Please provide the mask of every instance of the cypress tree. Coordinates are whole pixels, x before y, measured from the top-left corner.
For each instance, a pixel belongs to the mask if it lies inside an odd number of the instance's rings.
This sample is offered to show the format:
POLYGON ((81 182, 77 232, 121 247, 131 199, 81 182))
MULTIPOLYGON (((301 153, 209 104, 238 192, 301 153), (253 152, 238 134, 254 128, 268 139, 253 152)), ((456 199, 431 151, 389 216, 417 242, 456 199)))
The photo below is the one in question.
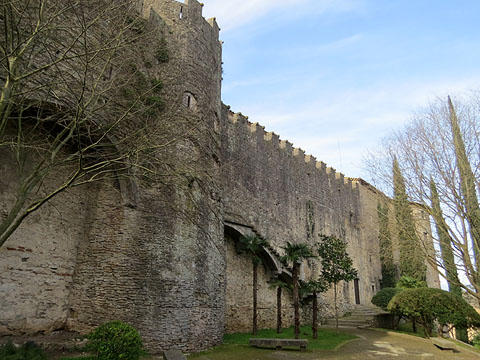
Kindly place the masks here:
POLYGON ((398 233, 400 256, 400 272, 402 276, 409 276, 417 280, 426 281, 426 269, 424 252, 420 245, 420 241, 417 235, 412 213, 406 192, 405 182, 396 158, 395 156, 393 163, 394 202, 395 217, 398 233))
POLYGON ((448 97, 448 103, 450 119, 450 123, 453 137, 456 161, 460 177, 460 187, 462 199, 465 207, 465 217, 469 225, 475 260, 475 267, 474 282, 479 285, 478 267, 480 263, 480 209, 475 185, 476 181, 469 161, 467 155, 464 143, 458 121, 457 115, 450 97, 448 97))
POLYGON ((460 296, 462 295, 461 289, 459 285, 459 280, 456 265, 455 265, 451 238, 448 232, 448 227, 443 217, 443 213, 440 206, 439 196, 435 182, 431 178, 430 183, 432 210, 432 214, 436 227, 437 232, 439 239, 442 260, 446 272, 446 276, 450 292, 460 296))
POLYGON ((382 278, 382 288, 391 288, 395 287, 396 282, 397 278, 394 264, 392 244, 391 236, 388 224, 388 218, 389 212, 388 205, 382 206, 379 202, 377 206, 377 211, 379 223, 379 237, 380 255, 382 278))

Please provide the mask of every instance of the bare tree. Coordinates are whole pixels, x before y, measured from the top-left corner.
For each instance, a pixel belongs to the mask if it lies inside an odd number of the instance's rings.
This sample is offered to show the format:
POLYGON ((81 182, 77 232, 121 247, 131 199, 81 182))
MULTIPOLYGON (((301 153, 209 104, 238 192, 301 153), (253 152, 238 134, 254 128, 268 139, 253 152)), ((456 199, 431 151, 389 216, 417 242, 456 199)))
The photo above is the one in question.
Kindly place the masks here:
POLYGON ((193 171, 187 160, 182 168, 173 167, 164 159, 177 142, 197 130, 198 125, 186 120, 183 125, 159 120, 160 115, 165 119, 159 68, 169 59, 161 29, 139 15, 136 0, 4 0, 0 6, 0 125, 0 154, 15 170, 19 179, 13 202, 0 220, 0 247, 28 216, 58 194, 72 187, 103 180, 149 179, 165 184, 173 177, 193 171), (146 51, 153 46, 156 51, 146 51))
POLYGON ((438 245, 435 254, 431 254, 426 243, 423 247, 430 262, 439 267, 441 276, 450 281, 450 286, 460 286, 466 291, 480 299, 480 283, 478 279, 478 237, 477 233, 478 195, 480 172, 480 105, 480 99, 477 93, 472 93, 455 101, 438 99, 427 108, 418 112, 410 123, 384 140, 381 149, 376 153, 371 153, 366 160, 366 166, 372 176, 372 182, 390 193, 392 188, 391 163, 396 156, 404 178, 409 201, 419 204, 435 221, 440 228, 435 237, 438 245), (466 280, 456 284, 455 276, 450 276, 453 272, 451 261, 447 252, 447 257, 442 257, 441 248, 446 249, 445 239, 449 239, 457 272, 466 280), (435 183, 434 192, 430 185, 435 183))

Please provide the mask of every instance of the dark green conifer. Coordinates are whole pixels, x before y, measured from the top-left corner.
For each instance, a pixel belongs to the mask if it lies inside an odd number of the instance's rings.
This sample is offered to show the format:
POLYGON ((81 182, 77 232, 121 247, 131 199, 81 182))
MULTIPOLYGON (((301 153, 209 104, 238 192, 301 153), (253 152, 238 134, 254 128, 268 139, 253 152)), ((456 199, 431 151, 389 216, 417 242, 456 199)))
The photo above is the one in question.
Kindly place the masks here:
POLYGON ((448 97, 448 101, 450 120, 454 144, 457 167, 460 177, 460 189, 465 208, 465 214, 463 214, 467 221, 470 229, 475 260, 475 274, 473 274, 474 282, 480 284, 478 273, 478 267, 480 263, 480 209, 476 189, 476 180, 469 161, 457 117, 456 112, 450 97, 448 97))
POLYGON ((446 276, 449 288, 449 291, 457 295, 461 296, 462 293, 459 284, 459 280, 456 265, 455 265, 451 238, 448 232, 448 227, 443 216, 443 213, 440 206, 439 196, 435 182, 431 179, 430 183, 432 210, 432 216, 435 223, 439 241, 441 253, 442 261, 446 272, 446 276))
POLYGON ((411 204, 407 198, 405 182, 396 158, 395 156, 393 163, 394 202, 394 206, 395 216, 398 233, 398 239, 400 254, 400 262, 399 266, 401 275, 411 277, 418 280, 426 281, 426 268, 424 250, 421 246, 416 232, 416 228, 411 209, 411 204))
POLYGON ((378 202, 377 209, 378 216, 379 222, 379 237, 380 255, 382 278, 382 288, 390 287, 391 288, 395 287, 395 284, 397 280, 393 256, 392 242, 391 237, 388 220, 389 210, 387 205, 383 206, 378 202))

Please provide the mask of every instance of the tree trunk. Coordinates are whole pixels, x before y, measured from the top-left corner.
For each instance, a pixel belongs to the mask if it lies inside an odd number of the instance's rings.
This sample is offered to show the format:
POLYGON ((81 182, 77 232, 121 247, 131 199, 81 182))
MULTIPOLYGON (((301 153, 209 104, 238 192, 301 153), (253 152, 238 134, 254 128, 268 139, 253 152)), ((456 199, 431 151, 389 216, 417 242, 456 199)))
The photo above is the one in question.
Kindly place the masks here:
POLYGON ((334 283, 334 303, 335 311, 336 327, 336 331, 338 334, 338 315, 337 298, 337 285, 338 284, 334 283))
POLYGON ((417 333, 416 320, 416 318, 414 317, 412 317, 412 329, 414 333, 417 333))
POLYGON ((254 262, 253 267, 253 327, 252 331, 253 335, 257 335, 257 272, 258 264, 254 262))
POLYGON ((277 333, 281 333, 282 331, 282 297, 282 289, 283 288, 279 287, 277 289, 277 333))
POLYGON ((399 326, 401 319, 402 321, 402 316, 398 316, 398 318, 394 327, 395 330, 398 330, 398 326, 399 326))
POLYGON ((421 322, 423 326, 423 329, 424 337, 428 339, 429 337, 430 339, 432 331, 431 327, 432 321, 427 318, 423 316, 420 319, 421 322))
POLYGON ((466 343, 468 343, 469 339, 468 338, 468 331, 466 328, 462 328, 456 327, 455 329, 455 333, 456 339, 466 343))
POLYGON ((298 339, 299 337, 300 320, 299 317, 299 296, 298 275, 298 264, 295 263, 293 266, 293 281, 294 313, 294 327, 295 339, 298 339))
POLYGON ((312 327, 313 339, 318 339, 318 301, 316 292, 313 292, 313 312, 312 327))

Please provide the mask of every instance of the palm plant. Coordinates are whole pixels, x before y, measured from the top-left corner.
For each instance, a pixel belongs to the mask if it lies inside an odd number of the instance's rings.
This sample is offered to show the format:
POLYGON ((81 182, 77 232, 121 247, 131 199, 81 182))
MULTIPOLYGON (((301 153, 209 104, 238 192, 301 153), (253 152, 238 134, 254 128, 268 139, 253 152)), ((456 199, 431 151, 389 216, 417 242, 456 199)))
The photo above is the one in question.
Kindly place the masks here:
POLYGON ((299 337, 300 320, 299 313, 299 273, 301 262, 305 259, 310 258, 315 256, 312 251, 307 244, 301 243, 293 244, 287 241, 287 245, 283 248, 285 252, 285 255, 281 257, 281 261, 287 264, 292 264, 293 297, 294 301, 294 315, 295 337, 297 340, 299 337))
POLYGON ((251 258, 253 267, 253 318, 252 331, 253 335, 257 335, 257 302, 258 280, 257 271, 258 273, 258 266, 262 261, 259 255, 261 251, 264 247, 268 246, 267 240, 254 235, 248 236, 242 236, 240 239, 240 243, 241 247, 247 254, 251 258))
POLYGON ((322 277, 317 280, 311 280, 307 282, 302 282, 303 291, 307 293, 312 293, 313 297, 312 306, 312 331, 314 339, 318 339, 318 300, 317 295, 328 290, 328 284, 322 277))
POLYGON ((286 289, 290 291, 292 289, 291 285, 284 281, 279 278, 278 278, 271 282, 269 287, 277 290, 277 333, 282 333, 282 289, 286 289))

